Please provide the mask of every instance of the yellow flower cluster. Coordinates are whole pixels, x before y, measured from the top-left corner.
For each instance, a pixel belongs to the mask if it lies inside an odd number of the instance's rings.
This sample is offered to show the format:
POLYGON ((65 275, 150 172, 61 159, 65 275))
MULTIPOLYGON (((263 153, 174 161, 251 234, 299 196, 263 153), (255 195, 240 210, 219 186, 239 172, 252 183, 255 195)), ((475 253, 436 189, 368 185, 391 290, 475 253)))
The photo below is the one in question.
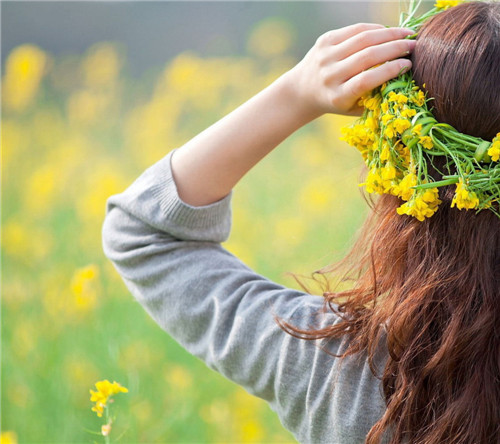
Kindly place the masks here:
POLYGON ((463 3, 463 0, 437 0, 434 6, 440 10, 446 10, 450 8, 459 5, 457 4, 463 3))
POLYGON ((488 150, 487 153, 491 158, 492 161, 498 162, 500 159, 500 131, 493 140, 492 144, 488 150))
POLYGON ((111 383, 107 380, 102 380, 104 381, 99 381, 95 384, 97 391, 90 390, 91 395, 90 400, 91 402, 95 402, 95 406, 92 407, 92 411, 96 412, 99 417, 103 417, 102 416, 104 409, 110 400, 112 396, 121 392, 126 393, 128 392, 128 389, 122 386, 116 382, 111 383))
POLYGON ((365 118, 355 125, 342 129, 342 139, 360 151, 369 169, 366 180, 363 184, 369 193, 390 194, 397 196, 407 202, 398 209, 398 214, 408 214, 422 220, 433 215, 441 202, 438 198, 438 190, 435 188, 417 191, 413 188, 419 183, 416 171, 416 160, 412 154, 411 147, 433 149, 432 139, 427 134, 430 128, 420 123, 417 114, 425 103, 425 93, 412 82, 404 93, 392 90, 385 93, 387 84, 360 99, 360 105, 365 107, 365 118))
MULTIPOLYGON (((409 215, 421 221, 433 216, 442 202, 439 198, 439 187, 456 185, 455 193, 450 206, 459 209, 491 209, 499 218, 498 204, 500 200, 500 133, 490 142, 474 136, 461 133, 447 123, 437 121, 427 106, 426 84, 421 89, 416 85, 410 70, 391 80, 362 97, 359 103, 365 109, 362 117, 351 126, 342 129, 342 139, 360 151, 369 171, 363 184, 368 193, 391 194, 404 201, 396 211, 401 215, 409 215), (437 179, 429 174, 428 166, 432 165, 435 171, 443 176, 437 179), (437 159, 445 160, 445 172, 441 172, 442 166, 438 167, 433 163, 437 159)), ((436 0, 433 9, 419 17, 415 15, 417 5, 412 2, 412 12, 400 21, 400 26, 413 29, 417 34, 424 22, 433 16, 465 2, 462 0, 436 0)))
POLYGON ((396 210, 399 215, 406 214, 415 217, 420 221, 422 221, 427 217, 431 217, 436 212, 441 201, 438 197, 438 188, 432 188, 430 189, 422 190, 417 192, 414 198, 403 204, 396 210))
POLYGON ((467 189, 466 183, 465 185, 462 180, 459 180, 458 185, 457 183, 455 194, 451 204, 451 208, 455 206, 459 209, 474 209, 478 208, 479 204, 479 199, 476 193, 467 189))

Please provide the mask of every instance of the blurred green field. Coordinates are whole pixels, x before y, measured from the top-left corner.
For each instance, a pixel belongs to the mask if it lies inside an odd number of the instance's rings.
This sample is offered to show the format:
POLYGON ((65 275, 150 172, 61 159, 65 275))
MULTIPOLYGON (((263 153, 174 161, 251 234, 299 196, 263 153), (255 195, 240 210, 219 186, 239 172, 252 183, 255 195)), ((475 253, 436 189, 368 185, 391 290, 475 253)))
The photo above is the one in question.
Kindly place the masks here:
MULTIPOLYGON (((287 55, 292 39, 289 28, 278 22, 266 21, 249 36, 248 53, 229 58, 201 58, 194 53, 181 53, 158 70, 159 74, 132 80, 123 71, 125 56, 118 47, 104 41, 76 57, 56 58, 32 45, 19 46, 8 55, 2 80, 2 388, 1 409, 2 431, 14 431, 20 443, 53 443, 102 442, 103 437, 93 435, 86 430, 99 431, 103 421, 90 410, 89 391, 99 379, 116 380, 129 389, 129 393, 117 395, 113 408, 117 417, 111 438, 122 436, 120 442, 295 442, 266 404, 206 368, 204 364, 186 353, 153 323, 131 296, 102 252, 100 232, 107 198, 128 186, 143 170, 263 88, 297 61, 287 55)), ((284 272, 291 271, 305 275, 341 257, 368 211, 356 185, 362 162, 358 152, 338 140, 340 127, 353 119, 327 115, 293 135, 238 185, 233 199, 234 227, 227 247, 260 273, 287 286, 297 286, 284 272)))

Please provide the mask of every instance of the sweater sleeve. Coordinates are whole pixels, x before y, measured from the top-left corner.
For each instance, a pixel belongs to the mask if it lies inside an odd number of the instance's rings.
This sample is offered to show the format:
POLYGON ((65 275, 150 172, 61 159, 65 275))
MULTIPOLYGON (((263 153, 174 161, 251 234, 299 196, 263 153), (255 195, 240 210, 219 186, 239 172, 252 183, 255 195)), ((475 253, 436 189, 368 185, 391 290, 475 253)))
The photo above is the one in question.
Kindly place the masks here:
MULTIPOLYGON (((313 342, 297 339, 284 332, 275 321, 275 315, 301 328, 309 326, 323 303, 323 298, 283 287, 255 273, 220 245, 229 236, 231 221, 230 196, 208 206, 192 207, 179 199, 171 171, 169 154, 147 170, 124 192, 109 198, 103 229, 103 246, 105 254, 114 264, 132 294, 158 324, 163 329, 191 353, 204 361, 211 368, 244 387, 247 391, 266 400, 279 415, 282 422, 298 439, 309 440, 303 432, 312 426, 311 408, 315 409, 326 400, 330 409, 332 358, 313 342), (321 401, 321 391, 327 397, 321 401)), ((332 313, 326 313, 316 326, 338 322, 332 313)), ((338 353, 345 344, 333 341, 328 344, 329 352, 338 353)))

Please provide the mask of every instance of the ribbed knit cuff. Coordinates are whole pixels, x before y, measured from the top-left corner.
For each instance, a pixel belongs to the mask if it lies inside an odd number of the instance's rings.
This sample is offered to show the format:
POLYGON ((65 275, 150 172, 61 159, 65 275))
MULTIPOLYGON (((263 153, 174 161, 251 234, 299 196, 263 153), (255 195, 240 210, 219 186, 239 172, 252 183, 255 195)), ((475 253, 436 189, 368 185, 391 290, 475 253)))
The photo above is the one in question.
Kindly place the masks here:
POLYGON ((228 238, 231 227, 231 193, 221 200, 209 205, 196 207, 185 203, 180 199, 172 173, 171 164, 173 151, 152 167, 159 180, 153 186, 151 191, 155 197, 166 220, 169 232, 176 237, 185 240, 202 240, 216 242, 223 242, 228 238))

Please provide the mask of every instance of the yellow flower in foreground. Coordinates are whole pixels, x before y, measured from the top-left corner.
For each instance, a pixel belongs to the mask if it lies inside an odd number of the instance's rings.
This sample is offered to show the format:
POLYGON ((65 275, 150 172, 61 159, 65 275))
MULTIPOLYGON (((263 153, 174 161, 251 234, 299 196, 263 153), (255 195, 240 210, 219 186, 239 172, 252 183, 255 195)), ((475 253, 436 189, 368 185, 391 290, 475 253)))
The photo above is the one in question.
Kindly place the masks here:
POLYGON ((416 135, 420 135, 422 128, 422 124, 416 124, 418 125, 414 125, 412 129, 412 134, 416 135))
POLYGON ((470 192, 465 185, 460 179, 456 187, 456 192, 451 204, 451 207, 457 206, 458 209, 476 209, 479 205, 479 200, 475 192, 470 192))
POLYGON ((393 91, 391 91, 388 95, 388 101, 390 102, 394 102, 400 104, 406 104, 408 101, 408 97, 403 94, 398 94, 393 91))
POLYGON ((414 217, 421 221, 434 215, 434 213, 438 210, 438 206, 442 201, 438 197, 438 188, 432 188, 418 193, 415 198, 414 198, 397 208, 397 213, 400 215, 406 214, 414 217))
POLYGON ((381 101, 381 97, 378 95, 374 97, 367 97, 363 99, 363 103, 364 107, 368 109, 373 111, 377 110, 380 105, 381 101))
POLYGON ((434 146, 433 142, 430 136, 423 136, 419 138, 419 141, 422 146, 427 149, 432 149, 434 146))
POLYGON ((395 178, 396 176, 396 169, 394 166, 391 162, 387 162, 381 172, 382 179, 385 181, 386 180, 390 180, 395 178))
POLYGON ((406 130, 411 127, 411 123, 409 120, 402 118, 397 118, 392 122, 393 126, 399 134, 401 134, 406 130))
POLYGON ((396 117, 395 116, 391 114, 387 113, 388 114, 384 114, 381 119, 383 124, 386 125, 392 120, 396 117))
POLYGON ((386 142, 384 140, 382 150, 380 154, 380 160, 385 161, 387 161, 390 157, 390 145, 386 142))
POLYGON ((417 185, 417 177, 415 173, 411 172, 404 176, 394 191, 395 195, 400 196, 403 200, 408 201, 414 193, 415 190, 412 187, 417 185))
MULTIPOLYGON (((423 91, 422 90, 418 90, 417 94, 412 97, 411 99, 413 103, 420 107, 424 105, 425 101, 425 95, 423 91)), ((424 86, 425 88, 425 83, 424 86)))
POLYGON ((435 4, 435 7, 439 9, 446 10, 450 8, 459 5, 457 4, 463 3, 463 0, 437 0, 435 4))
POLYGON ((99 417, 101 417, 104 409, 112 396, 121 392, 126 393, 128 392, 128 389, 122 386, 116 382, 110 383, 107 379, 102 381, 98 381, 95 385, 98 391, 89 390, 91 395, 90 400, 91 402, 95 402, 95 406, 92 407, 92 411, 96 412, 99 417))
POLYGON ((493 161, 499 161, 500 159, 500 133, 498 133, 494 139, 492 144, 487 153, 491 157, 493 161))
POLYGON ((366 182, 359 184, 359 186, 365 186, 366 191, 369 193, 375 193, 382 194, 384 191, 383 180, 380 173, 381 173, 380 169, 373 167, 369 172, 366 179, 366 182))
POLYGON ((410 118, 416 115, 417 111, 415 109, 411 109, 407 108, 401 111, 401 116, 406 118, 410 118))

